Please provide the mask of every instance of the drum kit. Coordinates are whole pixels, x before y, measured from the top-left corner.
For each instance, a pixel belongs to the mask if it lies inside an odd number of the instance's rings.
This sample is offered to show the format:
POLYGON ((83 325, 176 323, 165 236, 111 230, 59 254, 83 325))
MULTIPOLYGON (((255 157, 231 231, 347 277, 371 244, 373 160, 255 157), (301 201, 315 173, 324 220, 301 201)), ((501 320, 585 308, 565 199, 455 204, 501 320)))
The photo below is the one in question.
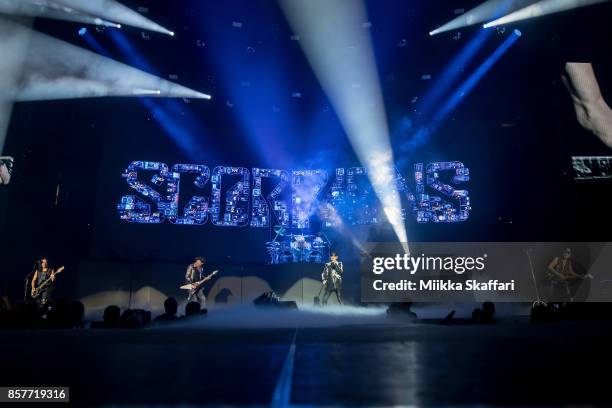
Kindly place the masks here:
POLYGON ((297 234, 291 233, 281 226, 277 226, 275 229, 276 236, 273 240, 266 243, 266 247, 270 264, 297 263, 324 263, 329 259, 330 244, 328 239, 323 233, 317 234, 305 234, 301 233, 297 234))

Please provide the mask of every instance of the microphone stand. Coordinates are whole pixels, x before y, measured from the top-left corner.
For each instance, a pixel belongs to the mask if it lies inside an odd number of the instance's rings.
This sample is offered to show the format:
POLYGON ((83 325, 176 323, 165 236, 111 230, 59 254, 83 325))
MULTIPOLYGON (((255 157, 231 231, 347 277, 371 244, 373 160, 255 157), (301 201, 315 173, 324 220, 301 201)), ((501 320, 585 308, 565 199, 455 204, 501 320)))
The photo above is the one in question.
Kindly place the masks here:
POLYGON ((24 280, 24 296, 23 300, 26 301, 27 301, 28 297, 28 291, 29 285, 33 276, 35 272, 35 270, 26 275, 26 276, 24 280))

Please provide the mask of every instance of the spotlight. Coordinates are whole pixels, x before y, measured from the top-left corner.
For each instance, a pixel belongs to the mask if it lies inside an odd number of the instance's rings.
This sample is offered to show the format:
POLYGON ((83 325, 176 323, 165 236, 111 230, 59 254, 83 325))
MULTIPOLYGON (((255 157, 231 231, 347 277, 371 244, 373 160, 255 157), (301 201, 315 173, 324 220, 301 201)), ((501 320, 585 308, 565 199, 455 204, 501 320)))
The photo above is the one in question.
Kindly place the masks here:
POLYGON ((172 31, 168 33, 170 34, 169 35, 174 37, 175 35, 176 34, 172 31))
POLYGON ((113 26, 115 24, 98 17, 94 14, 85 12, 71 7, 67 7, 63 4, 60 4, 61 0, 0 0, 0 14, 27 16, 30 17, 38 17, 68 21, 99 25, 100 26, 113 26))
POLYGON ((538 2, 527 6, 488 23, 483 26, 487 28, 510 23, 542 16, 591 5, 601 3, 609 0, 542 0, 538 2))
POLYGON ((148 94, 167 97, 211 99, 209 96, 137 69, 38 32, 33 31, 21 25, 0 18, 0 27, 7 32, 14 32, 14 36, 23 35, 29 36, 28 52, 25 56, 25 61, 16 59, 17 55, 9 52, 4 62, 8 64, 14 59, 21 67, 20 80, 7 82, 7 86, 0 87, 0 100, 31 101, 113 96, 132 96, 135 88, 147 90, 148 94))
MULTIPOLYGON (((165 34, 170 35, 171 31, 165 28, 115 0, 90 0, 86 1, 80 0, 54 0, 54 2, 68 7, 80 13, 92 16, 96 16, 103 19, 151 31, 159 32, 165 34)), ((42 0, 26 0, 35 3, 42 0)))
POLYGON ((134 95, 160 95, 161 93, 161 91, 156 89, 143 89, 137 88, 132 91, 133 96, 134 95))
MULTIPOLYGON (((401 214, 400 196, 394 184, 394 162, 383 98, 369 30, 363 30, 362 23, 368 19, 364 0, 344 1, 303 1, 281 0, 280 5, 294 33, 300 37, 300 44, 312 68, 334 108, 358 158, 366 169, 376 195, 388 220, 400 242, 406 243, 408 239, 406 229, 401 214), (352 44, 355 50, 346 56, 346 44, 352 44)), ((398 45, 402 47, 408 45, 408 39, 401 39, 398 45)))
POLYGON ((489 0, 457 17, 449 22, 434 30, 429 35, 433 35, 448 31, 454 30, 492 20, 503 16, 510 11, 521 9, 535 0, 489 0))
MULTIPOLYGON (((29 52, 29 46, 33 30, 17 24, 10 24, 2 17, 0 17, 0 39, 2 54, 2 58, 0 58, 0 93, 0 154, 3 152, 4 144, 7 131, 11 117, 14 99, 14 95, 10 90, 14 88, 16 83, 22 80, 23 76, 23 62, 26 58, 29 52)), ((0 9, 4 3, 0 2, 0 9)))
POLYGON ((513 31, 515 35, 519 37, 522 36, 522 32, 518 29, 516 29, 513 31))
POLYGON ((85 36, 83 35, 87 34, 87 28, 83 27, 78 30, 78 34, 81 36, 85 36))

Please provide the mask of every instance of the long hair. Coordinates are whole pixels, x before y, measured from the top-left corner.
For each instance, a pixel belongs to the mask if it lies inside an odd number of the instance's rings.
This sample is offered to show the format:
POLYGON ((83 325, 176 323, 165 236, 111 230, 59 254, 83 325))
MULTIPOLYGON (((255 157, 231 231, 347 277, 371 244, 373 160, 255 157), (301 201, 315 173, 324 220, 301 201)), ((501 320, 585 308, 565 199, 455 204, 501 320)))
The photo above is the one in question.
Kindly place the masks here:
POLYGON ((50 269, 49 262, 48 264, 48 259, 45 257, 41 257, 40 259, 36 261, 34 268, 35 271, 42 271, 42 261, 43 259, 47 260, 47 269, 50 269))

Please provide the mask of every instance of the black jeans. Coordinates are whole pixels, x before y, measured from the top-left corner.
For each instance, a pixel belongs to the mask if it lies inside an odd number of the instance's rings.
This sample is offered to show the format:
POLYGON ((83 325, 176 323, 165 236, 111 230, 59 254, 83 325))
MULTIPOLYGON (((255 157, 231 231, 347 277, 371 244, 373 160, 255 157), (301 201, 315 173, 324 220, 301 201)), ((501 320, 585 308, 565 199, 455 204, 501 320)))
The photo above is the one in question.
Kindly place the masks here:
POLYGON ((187 300, 189 302, 193 301, 197 301, 201 306, 205 306, 206 302, 206 297, 204 294, 203 288, 199 288, 201 289, 194 291, 190 291, 187 300))
POLYGON ((326 289, 323 296, 322 303, 324 305, 326 305, 328 300, 332 293, 335 293, 339 304, 342 304, 340 293, 340 289, 336 288, 334 289, 328 290, 326 289))

